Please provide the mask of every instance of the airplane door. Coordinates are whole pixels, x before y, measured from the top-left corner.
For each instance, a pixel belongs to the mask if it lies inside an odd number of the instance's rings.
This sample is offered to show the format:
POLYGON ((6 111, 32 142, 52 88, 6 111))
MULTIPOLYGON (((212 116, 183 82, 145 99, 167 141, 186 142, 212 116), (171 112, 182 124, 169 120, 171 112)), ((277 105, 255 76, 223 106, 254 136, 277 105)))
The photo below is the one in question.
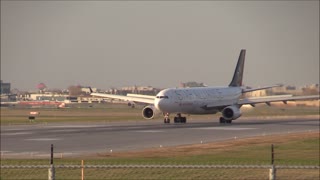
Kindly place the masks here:
POLYGON ((218 105, 222 103, 223 97, 223 93, 219 88, 217 91, 217 101, 218 105))

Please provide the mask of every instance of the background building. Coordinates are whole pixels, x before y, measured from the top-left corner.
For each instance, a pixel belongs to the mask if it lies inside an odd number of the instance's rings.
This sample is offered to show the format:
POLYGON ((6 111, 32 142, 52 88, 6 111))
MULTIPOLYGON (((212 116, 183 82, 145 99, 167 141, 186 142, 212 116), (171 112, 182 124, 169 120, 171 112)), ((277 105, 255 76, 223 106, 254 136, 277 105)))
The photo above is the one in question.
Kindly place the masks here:
POLYGON ((2 79, 1 82, 1 86, 0 84, 1 89, 0 90, 0 94, 10 94, 11 84, 12 83, 3 83, 2 79))

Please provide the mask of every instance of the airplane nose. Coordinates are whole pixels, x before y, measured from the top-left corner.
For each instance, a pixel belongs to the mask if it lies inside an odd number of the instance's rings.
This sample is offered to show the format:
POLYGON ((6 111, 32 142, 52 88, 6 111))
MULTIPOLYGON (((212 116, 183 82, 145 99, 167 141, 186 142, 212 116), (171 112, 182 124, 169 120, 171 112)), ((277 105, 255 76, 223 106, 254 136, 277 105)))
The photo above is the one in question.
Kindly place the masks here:
POLYGON ((155 104, 155 106, 158 110, 162 111, 163 109, 164 102, 163 99, 158 99, 155 104))
POLYGON ((166 101, 165 99, 159 99, 156 104, 156 108, 161 111, 163 111, 161 112, 165 111, 165 107, 166 101))

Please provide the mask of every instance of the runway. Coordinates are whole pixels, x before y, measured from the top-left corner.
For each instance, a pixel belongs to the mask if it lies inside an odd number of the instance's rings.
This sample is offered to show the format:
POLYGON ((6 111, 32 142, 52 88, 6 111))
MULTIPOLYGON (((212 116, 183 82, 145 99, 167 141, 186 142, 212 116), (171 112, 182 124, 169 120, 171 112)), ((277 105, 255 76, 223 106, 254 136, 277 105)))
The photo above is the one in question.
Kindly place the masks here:
POLYGON ((235 121, 231 124, 220 124, 216 121, 212 120, 189 120, 187 124, 163 124, 162 120, 137 121, 133 121, 113 123, 79 124, 66 123, 62 124, 53 124, 5 126, 1 126, 1 157, 21 157, 49 155, 50 151, 50 145, 54 143, 55 153, 62 153, 66 156, 105 152, 114 151, 112 152, 139 150, 149 148, 173 146, 204 143, 251 137, 256 136, 263 136, 275 134, 283 134, 299 132, 304 132, 319 131, 319 117, 303 117, 291 118, 270 118, 266 119, 258 118, 241 118, 235 121))

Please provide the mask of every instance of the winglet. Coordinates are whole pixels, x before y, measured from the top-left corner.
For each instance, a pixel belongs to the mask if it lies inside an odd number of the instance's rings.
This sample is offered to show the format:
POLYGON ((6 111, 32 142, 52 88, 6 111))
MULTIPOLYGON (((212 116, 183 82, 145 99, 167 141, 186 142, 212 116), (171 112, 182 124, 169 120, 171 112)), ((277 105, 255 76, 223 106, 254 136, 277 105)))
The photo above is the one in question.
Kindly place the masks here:
POLYGON ((242 82, 243 76, 244 66, 246 50, 244 49, 242 49, 239 56, 236 68, 235 69, 235 70, 232 81, 231 82, 229 85, 229 87, 237 87, 242 86, 242 82))

